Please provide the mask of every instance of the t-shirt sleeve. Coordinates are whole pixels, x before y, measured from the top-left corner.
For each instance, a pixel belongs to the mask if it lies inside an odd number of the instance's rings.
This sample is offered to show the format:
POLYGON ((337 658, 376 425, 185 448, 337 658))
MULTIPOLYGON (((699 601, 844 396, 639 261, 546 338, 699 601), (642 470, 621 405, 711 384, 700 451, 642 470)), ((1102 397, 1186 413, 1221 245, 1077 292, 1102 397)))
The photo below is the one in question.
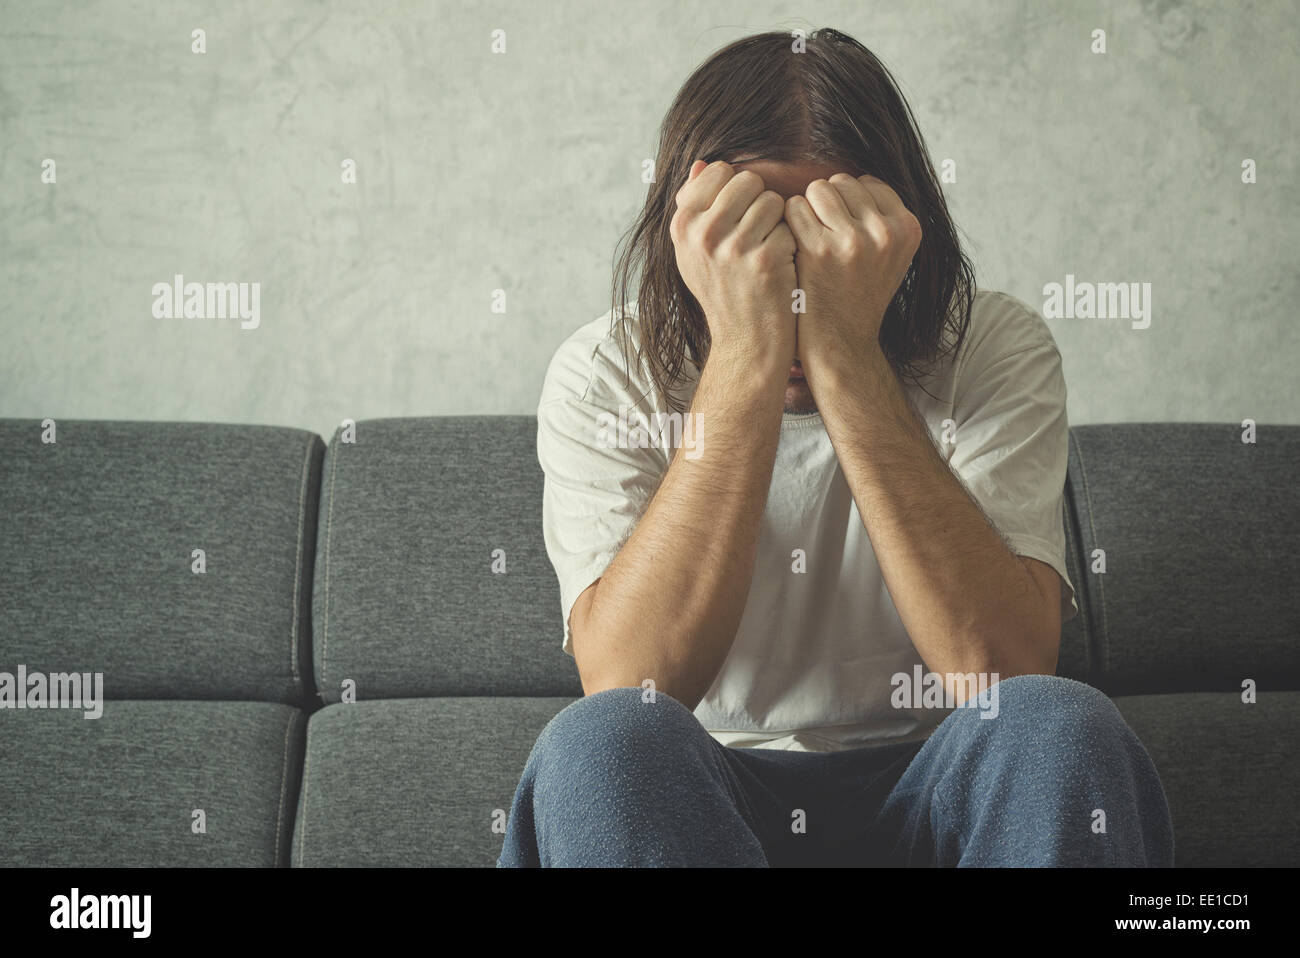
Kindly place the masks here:
POLYGON ((574 357, 556 354, 538 410, 538 458, 544 474, 543 527, 546 548, 558 580, 563 620, 563 650, 572 655, 572 639, 569 620, 576 598, 602 575, 631 533, 659 485, 668 464, 667 454, 658 447, 641 448, 619 440, 620 406, 629 401, 599 382, 580 383, 572 374, 574 357))
POLYGON ((1061 579, 1061 622, 1078 614, 1077 600, 1065 565, 1064 494, 1069 442, 1065 386, 1060 353, 1044 319, 1029 306, 1009 296, 996 294, 978 326, 972 319, 970 337, 957 377, 954 407, 955 440, 949 464, 1015 553, 1042 561, 1056 570, 1061 579))

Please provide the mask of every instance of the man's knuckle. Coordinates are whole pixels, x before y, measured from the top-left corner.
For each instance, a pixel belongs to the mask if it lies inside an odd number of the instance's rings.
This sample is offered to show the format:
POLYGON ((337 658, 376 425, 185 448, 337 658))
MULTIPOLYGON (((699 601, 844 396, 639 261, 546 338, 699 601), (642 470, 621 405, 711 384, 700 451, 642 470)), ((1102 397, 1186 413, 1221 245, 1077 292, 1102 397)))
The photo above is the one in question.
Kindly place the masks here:
POLYGON ((732 234, 721 239, 714 248, 714 254, 717 259, 724 261, 732 261, 740 259, 743 254, 738 239, 732 234))
POLYGON ((837 251, 843 256, 850 259, 857 258, 867 251, 870 244, 868 238, 855 229, 844 233, 837 245, 837 251))
POLYGON ((778 251, 769 244, 765 244, 754 251, 753 261, 756 268, 762 272, 769 272, 773 270, 780 264, 781 258, 778 251))
POLYGON ((699 230, 699 242, 702 247, 717 254, 722 252, 728 233, 726 225, 715 219, 711 219, 702 224, 699 230))

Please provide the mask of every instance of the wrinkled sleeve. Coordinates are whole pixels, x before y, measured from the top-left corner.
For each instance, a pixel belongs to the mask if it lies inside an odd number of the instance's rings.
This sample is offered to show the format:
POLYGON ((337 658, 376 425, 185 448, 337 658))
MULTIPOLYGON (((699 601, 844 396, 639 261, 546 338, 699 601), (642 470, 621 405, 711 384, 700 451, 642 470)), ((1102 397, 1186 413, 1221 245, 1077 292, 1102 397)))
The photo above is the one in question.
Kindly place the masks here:
POLYGON ((661 448, 639 448, 619 440, 620 396, 598 383, 581 390, 564 388, 562 374, 549 381, 538 411, 538 458, 544 474, 543 526, 546 549, 558 579, 564 626, 563 650, 572 654, 572 639, 569 620, 576 598, 602 575, 632 531, 658 487, 669 461, 661 448))

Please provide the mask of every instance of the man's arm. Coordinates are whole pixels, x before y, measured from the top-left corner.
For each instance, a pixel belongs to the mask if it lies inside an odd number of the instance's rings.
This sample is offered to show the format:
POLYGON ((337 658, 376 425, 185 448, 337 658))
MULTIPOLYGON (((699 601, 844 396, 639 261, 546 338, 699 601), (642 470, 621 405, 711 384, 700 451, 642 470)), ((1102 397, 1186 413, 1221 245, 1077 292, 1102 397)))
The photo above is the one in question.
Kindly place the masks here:
POLYGON ((833 361, 818 367, 815 391, 826 427, 900 617, 929 670, 941 673, 998 673, 999 677, 1055 671, 1060 641, 1060 577, 1048 564, 1014 555, 939 454, 925 425, 913 410, 895 374, 878 347, 855 368, 833 361))
POLYGON ((805 194, 787 200, 787 219, 799 245, 796 261, 799 285, 806 290, 807 310, 798 325, 799 351, 812 391, 900 617, 928 669, 940 673, 996 672, 1000 676, 1054 672, 1060 641, 1059 576, 1045 564, 1014 555, 937 451, 926 427, 912 409, 879 344, 879 331, 886 309, 903 280, 921 240, 920 224, 890 188, 876 177, 840 174, 809 184, 805 194))
POLYGON ((708 690, 731 648, 746 601, 755 562, 759 524, 764 510, 778 441, 784 390, 783 367, 765 371, 755 368, 746 357, 730 357, 715 350, 703 371, 690 412, 702 425, 702 455, 691 460, 679 449, 639 523, 601 577, 577 598, 570 618, 574 655, 586 695, 608 688, 638 686, 646 679, 693 710, 708 690))

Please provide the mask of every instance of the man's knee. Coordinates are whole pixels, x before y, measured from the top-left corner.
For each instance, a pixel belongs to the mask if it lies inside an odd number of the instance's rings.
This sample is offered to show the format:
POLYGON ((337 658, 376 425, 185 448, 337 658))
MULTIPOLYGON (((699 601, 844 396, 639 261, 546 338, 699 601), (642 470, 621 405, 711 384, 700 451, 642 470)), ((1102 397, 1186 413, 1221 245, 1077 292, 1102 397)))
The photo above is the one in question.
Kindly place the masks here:
POLYGON ((702 736, 709 736, 690 710, 677 700, 661 692, 651 694, 640 688, 629 687, 608 689, 579 699, 562 710, 549 722, 537 740, 535 756, 544 761, 557 761, 571 768, 573 763, 596 761, 603 765, 622 761, 645 764, 653 761, 654 756, 688 747, 702 736))
POLYGON ((972 733, 1010 737, 1027 743, 1036 741, 1055 742, 1115 734, 1132 735, 1115 705, 1104 693, 1092 686, 1064 677, 1036 674, 1009 677, 989 687, 968 707, 958 708, 953 714, 954 722, 967 727, 972 733))
POLYGON ((1118 709, 1106 694, 1093 686, 1067 678, 1048 675, 1021 675, 1004 680, 997 685, 1000 708, 1005 709, 1022 722, 1043 725, 1053 729, 1070 728, 1126 728, 1118 709))

